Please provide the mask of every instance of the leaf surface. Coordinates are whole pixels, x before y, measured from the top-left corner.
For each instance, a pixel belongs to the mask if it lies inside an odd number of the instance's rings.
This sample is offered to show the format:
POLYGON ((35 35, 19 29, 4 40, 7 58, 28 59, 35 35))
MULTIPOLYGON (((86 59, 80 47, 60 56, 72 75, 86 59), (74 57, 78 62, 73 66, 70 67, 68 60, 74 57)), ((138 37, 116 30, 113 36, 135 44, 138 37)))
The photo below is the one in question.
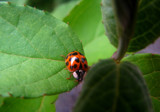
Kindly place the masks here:
POLYGON ((3 99, 5 98, 1 97, 0 98, 0 108, 3 103, 3 99))
POLYGON ((0 0, 1 1, 5 1, 10 2, 17 5, 24 5, 25 4, 27 0, 0 0))
POLYGON ((9 96, 10 94, 16 97, 38 97, 44 94, 55 94, 71 90, 77 84, 73 80, 75 79, 66 80, 70 74, 67 70, 63 69, 66 67, 65 64, 64 59, 61 55, 66 56, 69 52, 74 51, 78 51, 83 53, 82 46, 78 38, 72 31, 68 26, 68 25, 55 18, 51 15, 38 10, 27 6, 25 7, 10 5, 1 2, 0 7, 0 51, 0 94, 3 96, 9 96))
POLYGON ((66 14, 70 14, 69 13, 76 5, 79 1, 71 1, 66 3, 65 3, 59 6, 53 11, 52 15, 59 19, 63 20, 63 18, 64 18, 68 15, 66 14))
POLYGON ((152 97, 151 96, 152 100, 152 101, 154 112, 159 112, 160 110, 160 98, 152 97))
POLYGON ((160 107, 158 106, 160 103, 160 81, 159 83, 160 79, 160 55, 156 54, 152 54, 147 53, 143 54, 139 54, 131 55, 125 58, 124 57, 124 61, 129 61, 135 64, 139 67, 143 74, 146 81, 147 85, 149 89, 150 95, 151 95, 154 106, 155 112, 159 112, 156 110, 159 109, 160 111, 160 107))
POLYGON ((119 64, 117 64, 111 59, 107 59, 109 60, 103 60, 98 63, 91 68, 88 72, 86 76, 84 85, 83 86, 81 94, 74 110, 74 112, 88 112, 86 111, 94 112, 92 111, 99 112, 105 112, 103 111, 112 112, 153 112, 152 107, 151 100, 150 100, 148 92, 147 87, 141 73, 138 68, 134 65, 128 62, 123 62, 119 64))
POLYGON ((12 98, 5 98, 4 101, 3 105, 0 107, 0 111, 3 112, 56 112, 56 109, 54 104, 53 104, 56 100, 57 99, 57 95, 53 96, 45 96, 38 98, 32 99, 28 99, 12 98))

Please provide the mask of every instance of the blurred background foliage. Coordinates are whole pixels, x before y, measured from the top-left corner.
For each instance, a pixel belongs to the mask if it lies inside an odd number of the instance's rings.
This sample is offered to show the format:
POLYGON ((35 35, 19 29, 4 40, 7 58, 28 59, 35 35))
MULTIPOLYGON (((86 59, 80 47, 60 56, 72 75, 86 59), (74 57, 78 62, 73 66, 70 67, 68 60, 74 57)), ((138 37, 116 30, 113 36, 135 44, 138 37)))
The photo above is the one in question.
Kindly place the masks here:
POLYGON ((49 12, 51 12, 57 7, 62 4, 72 1, 80 1, 78 0, 0 0, 1 1, 8 1, 13 3, 17 5, 25 5, 23 4, 29 5, 33 7, 36 7, 38 9, 45 10, 49 12))

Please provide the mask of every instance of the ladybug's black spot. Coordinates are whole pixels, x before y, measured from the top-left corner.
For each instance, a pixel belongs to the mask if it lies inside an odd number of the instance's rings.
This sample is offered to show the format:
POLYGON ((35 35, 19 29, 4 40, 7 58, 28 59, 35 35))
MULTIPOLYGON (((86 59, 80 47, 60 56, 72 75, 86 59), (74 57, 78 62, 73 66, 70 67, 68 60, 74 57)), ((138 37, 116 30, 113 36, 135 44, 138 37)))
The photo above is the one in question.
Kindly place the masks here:
POLYGON ((82 69, 82 64, 80 63, 79 69, 82 69))
POLYGON ((78 63, 79 63, 79 59, 77 58, 74 60, 78 63))
POLYGON ((84 63, 86 59, 85 58, 81 58, 81 61, 84 63))
POLYGON ((74 64, 74 68, 77 68, 77 64, 74 64))
POLYGON ((77 55, 79 53, 75 52, 73 53, 71 54, 73 55, 77 55))
POLYGON ((85 68, 89 68, 88 67, 85 63, 84 66, 85 68))
POLYGON ((73 66, 70 66, 71 71, 73 68, 73 66))
POLYGON ((70 63, 66 62, 66 66, 70 65, 68 64, 70 63))
POLYGON ((71 58, 68 60, 71 61, 71 58))

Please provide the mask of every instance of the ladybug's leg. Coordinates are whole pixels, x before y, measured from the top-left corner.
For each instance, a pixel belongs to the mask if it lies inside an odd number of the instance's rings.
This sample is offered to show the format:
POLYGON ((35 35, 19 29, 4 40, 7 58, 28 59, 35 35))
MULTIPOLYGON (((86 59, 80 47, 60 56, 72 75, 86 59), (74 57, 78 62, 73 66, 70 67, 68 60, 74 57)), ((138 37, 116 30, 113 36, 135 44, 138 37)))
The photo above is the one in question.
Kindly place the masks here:
POLYGON ((63 69, 68 70, 67 66, 66 68, 63 69))
POLYGON ((59 55, 65 59, 66 57, 63 55, 59 55))
POLYGON ((76 83, 80 81, 77 80, 74 80, 76 83))
POLYGON ((71 79, 72 74, 71 73, 69 78, 65 78, 68 80, 71 79))

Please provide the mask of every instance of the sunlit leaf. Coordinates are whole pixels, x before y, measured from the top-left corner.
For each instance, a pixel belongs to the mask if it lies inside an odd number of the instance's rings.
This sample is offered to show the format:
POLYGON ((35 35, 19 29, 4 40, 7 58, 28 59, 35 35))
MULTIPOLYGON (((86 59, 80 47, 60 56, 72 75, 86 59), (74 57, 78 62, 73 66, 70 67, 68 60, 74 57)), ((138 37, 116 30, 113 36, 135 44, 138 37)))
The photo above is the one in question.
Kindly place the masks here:
POLYGON ((71 30, 68 25, 55 18, 49 14, 30 7, 15 6, 11 4, 1 3, 0 6, 0 50, 0 95, 5 96, 12 95, 18 97, 36 97, 41 96, 44 94, 55 94, 71 90, 71 89, 78 84, 74 80, 76 79, 67 80, 70 74, 67 70, 63 69, 65 68, 64 56, 63 58, 62 55, 66 56, 70 52, 75 50, 83 53, 82 45, 77 37, 71 30))

